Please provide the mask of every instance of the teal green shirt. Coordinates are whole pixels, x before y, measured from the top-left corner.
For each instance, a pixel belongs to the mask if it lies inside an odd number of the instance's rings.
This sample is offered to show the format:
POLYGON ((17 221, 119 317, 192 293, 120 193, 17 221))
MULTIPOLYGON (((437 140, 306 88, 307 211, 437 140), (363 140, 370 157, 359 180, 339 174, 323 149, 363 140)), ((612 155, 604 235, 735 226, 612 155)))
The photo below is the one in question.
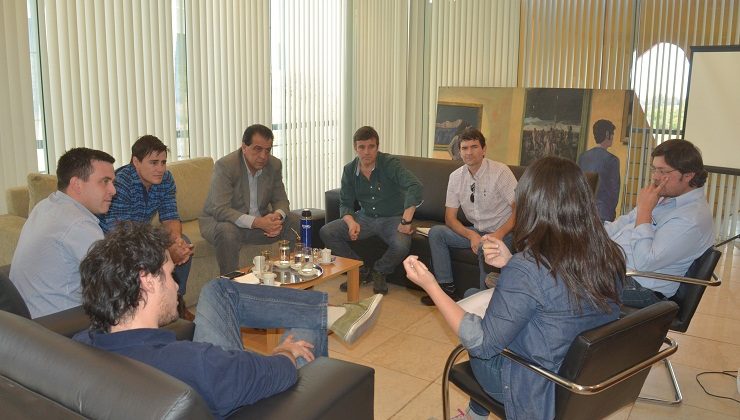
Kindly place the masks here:
POLYGON ((359 169, 359 161, 357 157, 351 162, 344 166, 341 184, 340 197, 340 217, 355 213, 354 201, 359 202, 361 207, 359 212, 370 217, 381 217, 400 216, 406 208, 421 205, 423 187, 421 183, 413 173, 402 166, 398 158, 389 154, 378 152, 376 163, 369 179, 362 175, 359 169))

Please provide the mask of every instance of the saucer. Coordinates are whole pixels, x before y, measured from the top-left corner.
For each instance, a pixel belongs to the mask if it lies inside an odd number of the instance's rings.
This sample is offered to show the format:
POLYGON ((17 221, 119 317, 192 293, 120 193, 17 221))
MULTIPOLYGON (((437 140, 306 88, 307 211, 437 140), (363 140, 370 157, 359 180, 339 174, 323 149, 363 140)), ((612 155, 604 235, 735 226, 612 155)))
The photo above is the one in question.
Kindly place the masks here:
POLYGON ((291 263, 289 267, 298 272, 300 272, 303 266, 303 263, 291 263))
POLYGON ((302 276, 306 277, 313 276, 317 276, 319 273, 317 269, 312 267, 311 267, 307 269, 302 269, 296 270, 299 275, 302 276))
POLYGON ((334 255, 332 255, 330 261, 328 262, 319 262, 319 264, 324 265, 329 265, 333 264, 336 260, 336 256, 334 255))

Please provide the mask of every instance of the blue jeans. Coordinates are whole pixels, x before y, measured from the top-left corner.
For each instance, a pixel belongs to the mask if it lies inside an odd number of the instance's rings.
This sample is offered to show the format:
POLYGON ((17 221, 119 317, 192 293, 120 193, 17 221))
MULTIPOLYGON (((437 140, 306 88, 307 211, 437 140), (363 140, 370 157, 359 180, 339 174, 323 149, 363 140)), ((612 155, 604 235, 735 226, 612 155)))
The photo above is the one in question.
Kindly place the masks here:
MULTIPOLYGON (((396 231, 401 220, 401 216, 381 217, 369 217, 356 212, 355 219, 360 226, 359 240, 366 239, 376 235, 389 247, 379 260, 375 262, 373 269, 380 273, 391 274, 408 254, 411 244, 411 236, 396 231)), ((343 219, 337 219, 323 226, 320 231, 320 236, 326 247, 330 248, 334 254, 347 258, 362 260, 349 246, 350 239, 347 225, 343 219)))
POLYGON ((643 308, 666 299, 660 297, 652 290, 644 287, 630 276, 627 276, 621 295, 622 304, 636 308, 643 308))
MULTIPOLYGON (((179 295, 184 296, 186 292, 186 287, 192 262, 192 255, 185 263, 176 266, 173 272, 173 275, 179 287, 178 292, 179 295)), ((183 234, 182 238, 187 244, 191 244, 191 242, 187 236, 183 234)))
MULTIPOLYGON (((504 399, 501 378, 502 361, 504 356, 498 355, 486 360, 473 357, 470 358, 471 369, 477 381, 487 394, 488 394, 494 399, 502 403, 504 399)), ((484 416, 489 414, 487 409, 471 399, 469 403, 471 410, 477 414, 484 416)))
MULTIPOLYGON (((295 340, 304 340, 314 345, 313 353, 317 356, 328 356, 327 323, 327 295, 321 292, 264 286, 238 283, 227 279, 217 279, 209 282, 202 289, 196 311, 193 341, 210 343, 226 350, 244 350, 239 327, 264 328, 287 328, 281 340, 292 334, 295 340)), ((302 358, 298 358, 299 367, 307 362, 302 358)))
MULTIPOLYGON (((471 245, 470 240, 460 235, 445 225, 434 225, 429 232, 429 243, 435 277, 440 284, 452 283, 454 281, 452 273, 450 248, 465 249, 470 249, 471 245)), ((484 233, 468 226, 467 229, 471 230, 482 236, 484 233)))

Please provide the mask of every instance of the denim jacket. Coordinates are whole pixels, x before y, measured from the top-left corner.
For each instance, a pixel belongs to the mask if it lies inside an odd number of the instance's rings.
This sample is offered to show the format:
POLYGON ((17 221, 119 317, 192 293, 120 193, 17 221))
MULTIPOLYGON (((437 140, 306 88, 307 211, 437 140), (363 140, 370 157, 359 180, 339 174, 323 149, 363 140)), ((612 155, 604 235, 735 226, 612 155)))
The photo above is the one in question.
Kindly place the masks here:
MULTIPOLYGON (((497 356, 505 347, 546 369, 557 373, 573 339, 582 332, 617 319, 619 312, 618 305, 614 302, 610 303, 611 312, 605 314, 583 299, 581 312, 571 304, 564 282, 553 277, 544 266, 538 266, 531 255, 520 253, 515 255, 502 270, 501 275, 483 319, 467 312, 459 328, 460 342, 467 348, 471 357, 487 359, 497 356)), ((507 358, 503 358, 501 375, 506 417, 510 419, 550 419, 555 417, 555 384, 507 358)))

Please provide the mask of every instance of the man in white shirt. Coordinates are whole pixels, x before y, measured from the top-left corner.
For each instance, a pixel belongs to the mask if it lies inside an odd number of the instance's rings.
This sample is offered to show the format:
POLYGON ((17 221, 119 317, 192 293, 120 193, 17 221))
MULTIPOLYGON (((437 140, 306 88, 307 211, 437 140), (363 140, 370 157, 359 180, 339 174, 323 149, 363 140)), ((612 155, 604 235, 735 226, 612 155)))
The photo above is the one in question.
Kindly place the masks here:
MULTIPOLYGON (((445 225, 435 225, 429 232, 429 237, 434 273, 443 290, 451 297, 455 298, 455 287, 452 276, 450 248, 469 248, 478 256, 481 245, 481 237, 487 233, 503 240, 514 226, 514 191, 518 182, 507 165, 485 158, 486 148, 486 140, 482 133, 474 128, 468 128, 460 134, 460 154, 465 165, 450 174, 448 183, 445 208, 445 225), (456 218, 460 207, 473 226, 465 226, 456 218)), ((420 302, 429 306, 434 304, 428 296, 423 296, 420 302)))

